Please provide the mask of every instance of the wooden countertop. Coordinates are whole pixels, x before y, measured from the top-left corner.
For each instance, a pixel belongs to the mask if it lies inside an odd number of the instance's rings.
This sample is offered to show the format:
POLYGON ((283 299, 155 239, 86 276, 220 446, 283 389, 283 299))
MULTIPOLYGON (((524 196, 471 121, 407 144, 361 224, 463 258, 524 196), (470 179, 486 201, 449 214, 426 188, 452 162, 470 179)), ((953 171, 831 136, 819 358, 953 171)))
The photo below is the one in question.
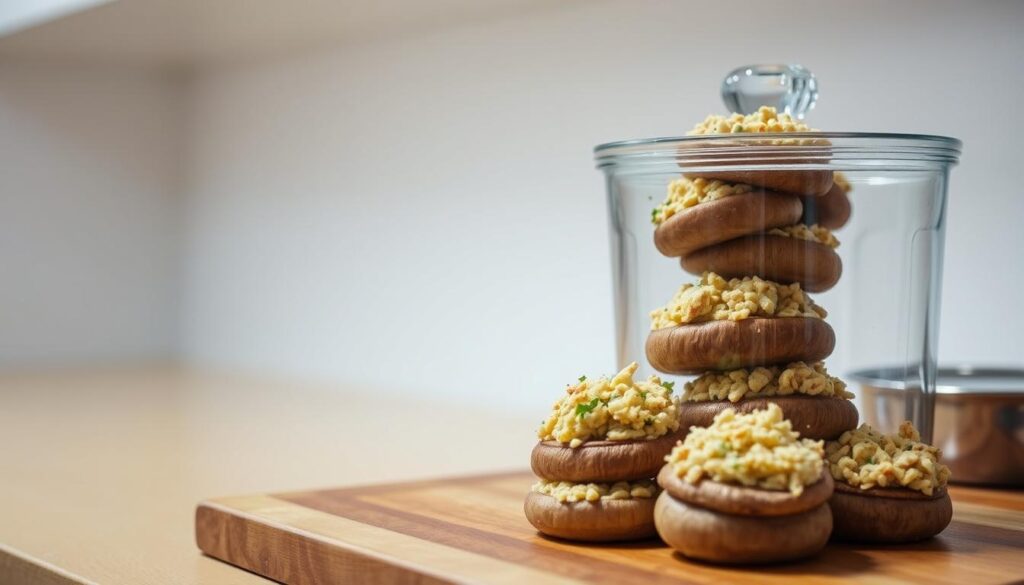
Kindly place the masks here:
MULTIPOLYGON (((535 419, 483 413, 415 398, 398 399, 360 390, 191 372, 168 367, 0 376, 0 583, 223 584, 268 583, 263 578, 200 554, 194 540, 193 518, 198 501, 236 494, 272 493, 521 469, 527 465, 535 419), (464 440, 466 431, 478 440, 464 440), (420 417, 429 408, 430 420, 420 417)), ((1020 531, 1024 493, 955 488, 951 491, 973 524, 1020 531)), ((880 581, 899 580, 896 575, 873 575, 880 581)), ((1005 573, 1006 567, 993 566, 992 578, 1005 573)))
POLYGON ((790 563, 730 567, 687 560, 656 539, 621 543, 577 543, 540 536, 523 515, 523 498, 534 476, 526 471, 279 494, 254 494, 213 499, 202 504, 196 518, 197 542, 212 556, 293 585, 322 585, 326 583, 430 583, 575 584, 714 585, 720 583, 767 585, 869 583, 895 585, 926 583, 933 585, 984 585, 1020 582, 1024 566, 1024 496, 953 487, 953 520, 937 538, 901 545, 831 543, 813 557, 790 563))
POLYGON ((434 403, 414 399, 386 400, 366 391, 189 372, 167 367, 0 376, 0 583, 213 584, 269 583, 265 579, 200 554, 194 541, 193 520, 196 503, 206 498, 226 495, 350 485, 522 468, 528 460, 535 420, 474 412, 466 408, 440 408, 434 403), (463 440, 466 427, 478 441, 463 440), (419 418, 429 404, 431 420, 419 418))

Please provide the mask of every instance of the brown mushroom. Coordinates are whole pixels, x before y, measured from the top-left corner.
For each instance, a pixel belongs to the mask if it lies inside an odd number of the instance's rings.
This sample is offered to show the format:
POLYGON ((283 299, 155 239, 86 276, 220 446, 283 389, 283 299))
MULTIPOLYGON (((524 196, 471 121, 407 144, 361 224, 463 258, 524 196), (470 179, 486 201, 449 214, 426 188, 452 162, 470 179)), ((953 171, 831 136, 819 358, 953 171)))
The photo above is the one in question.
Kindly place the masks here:
POLYGON ((678 500, 722 513, 749 516, 782 516, 802 513, 822 505, 832 496, 834 483, 827 469, 823 469, 820 479, 803 490, 800 495, 795 495, 788 490, 770 490, 705 480, 692 484, 678 477, 670 463, 663 467, 657 478, 658 484, 667 492, 678 500))
POLYGON ((618 441, 602 440, 585 442, 578 447, 573 448, 557 441, 542 441, 535 446, 531 454, 531 466, 534 474, 543 479, 584 483, 589 482, 608 483, 652 478, 664 464, 664 459, 678 441, 684 437, 688 428, 680 427, 677 431, 652 439, 618 441))
POLYGON ((837 540, 879 543, 902 543, 918 541, 932 537, 943 531, 952 519, 952 504, 946 488, 937 488, 931 496, 906 488, 874 488, 863 490, 838 481, 830 502, 835 524, 833 538, 837 540))
POLYGON ((683 269, 691 273, 714 272, 725 278, 739 278, 756 275, 768 280, 786 283, 799 282, 805 290, 813 292, 825 291, 833 287, 838 281, 842 272, 842 262, 835 250, 827 245, 799 238, 780 235, 760 234, 735 239, 697 250, 682 257, 681 262, 683 269))
POLYGON ((793 224, 798 222, 803 209, 800 199, 792 195, 761 191, 729 196, 699 204, 675 214, 656 228, 654 235, 655 245, 662 254, 671 257, 684 256, 699 249, 735 238, 793 224))
POLYGON ((529 522, 543 534, 571 540, 601 542, 647 539, 656 536, 654 517, 655 498, 604 499, 594 502, 559 502, 555 497, 531 491, 524 502, 524 512, 529 522))
POLYGON ((832 528, 832 518, 827 503, 800 513, 780 516, 745 516, 718 512, 680 501, 667 492, 662 492, 655 505, 655 522, 658 533, 664 541, 687 557, 727 564, 743 564, 785 561, 811 556, 824 548, 832 528))
POLYGON ((728 370, 746 367, 803 361, 810 362, 822 360, 832 353, 835 343, 835 333, 825 320, 809 317, 785 317, 781 318, 750 318, 739 320, 718 320, 680 325, 651 331, 646 342, 646 356, 652 366, 662 372, 677 374, 695 374, 710 370, 728 370))
POLYGON ((804 212, 802 222, 808 225, 815 224, 831 229, 839 229, 847 223, 851 215, 852 205, 845 189, 838 183, 834 183, 830 190, 824 196, 803 198, 803 208, 804 212))
POLYGON ((705 427, 710 425, 716 415, 727 408, 732 408, 741 413, 751 412, 756 409, 765 409, 770 402, 779 405, 787 419, 791 422, 793 429, 803 437, 818 440, 833 440, 838 438, 842 433, 857 427, 859 415, 853 403, 848 399, 831 396, 788 395, 780 396, 744 398, 734 403, 727 400, 692 402, 683 402, 680 406, 680 425, 687 429, 691 426, 705 427))
MULTIPOLYGON (((779 192, 804 196, 821 196, 827 193, 833 184, 833 171, 829 170, 718 170, 711 172, 683 173, 690 178, 702 177, 706 179, 719 180, 731 183, 741 183, 779 192)), ((802 162, 791 158, 782 158, 766 157, 763 161, 758 160, 744 161, 749 164, 767 163, 781 165, 802 162)), ((719 167, 725 163, 719 162, 719 167)))
POLYGON ((805 140, 803 145, 798 138, 791 145, 774 143, 774 139, 766 139, 748 134, 737 134, 729 136, 696 136, 680 142, 677 163, 684 171, 684 175, 692 178, 701 177, 733 183, 742 183, 770 190, 798 195, 823 196, 833 184, 834 172, 828 169, 793 169, 793 165, 806 165, 825 164, 831 157, 831 150, 826 139, 805 140), (698 170, 706 167, 714 167, 714 171, 698 170), (760 170, 744 170, 753 167, 760 170), (739 167, 733 171, 729 166, 739 167))

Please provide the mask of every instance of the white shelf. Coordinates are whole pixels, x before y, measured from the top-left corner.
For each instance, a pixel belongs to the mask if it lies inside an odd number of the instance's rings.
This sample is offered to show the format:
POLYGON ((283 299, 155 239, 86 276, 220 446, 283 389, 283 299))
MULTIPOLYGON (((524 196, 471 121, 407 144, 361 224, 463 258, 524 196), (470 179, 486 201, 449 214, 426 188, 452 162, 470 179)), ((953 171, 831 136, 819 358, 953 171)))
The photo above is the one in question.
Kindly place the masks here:
MULTIPOLYGON (((303 0, 295 2, 273 0, 58 0, 35 3, 31 11, 9 9, 11 25, 4 27, 4 12, 0 12, 0 53, 1 57, 128 65, 186 67, 243 58, 264 56, 328 44, 338 44, 466 22, 500 14, 511 14, 555 3, 551 0, 433 0, 429 3, 416 0, 303 0)), ((29 3, 15 0, 15 5, 29 3)))
POLYGON ((110 1, 111 0, 5 0, 0 6, 0 37, 50 21, 54 20, 69 14, 110 1))

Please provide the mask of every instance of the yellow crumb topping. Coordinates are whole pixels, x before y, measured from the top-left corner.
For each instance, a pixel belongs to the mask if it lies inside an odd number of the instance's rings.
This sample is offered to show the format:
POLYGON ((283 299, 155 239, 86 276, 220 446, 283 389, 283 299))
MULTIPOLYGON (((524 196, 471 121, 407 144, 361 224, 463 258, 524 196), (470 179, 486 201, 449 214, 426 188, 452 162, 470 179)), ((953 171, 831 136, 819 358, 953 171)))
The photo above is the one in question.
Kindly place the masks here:
POLYGON ((610 379, 603 377, 592 380, 583 375, 577 384, 569 385, 564 396, 553 405, 552 412, 537 431, 540 440, 555 440, 575 448, 590 440, 620 440, 653 439, 678 430, 678 397, 672 394, 674 382, 664 382, 657 376, 651 376, 645 381, 634 381, 633 377, 639 365, 633 362, 610 379))
POLYGON ((561 503, 571 503, 584 501, 595 502, 602 500, 648 499, 656 496, 660 490, 652 480, 644 480, 629 482, 622 481, 613 484, 591 483, 574 483, 562 481, 552 481, 540 480, 532 486, 531 491, 553 497, 561 503))
POLYGON ((936 447, 920 442, 920 435, 909 420, 900 425, 897 435, 884 435, 866 424, 845 433, 836 441, 829 442, 826 447, 826 456, 833 479, 864 490, 876 487, 902 487, 920 491, 926 495, 932 495, 935 489, 946 485, 950 475, 949 468, 940 463, 941 451, 936 447))
POLYGON ((802 224, 797 224, 771 229, 767 234, 797 238, 822 244, 834 249, 838 247, 840 243, 829 229, 822 227, 817 224, 809 226, 802 224))
POLYGON ((740 320, 752 317, 801 317, 824 318, 828 313, 816 304, 807 296, 798 283, 785 285, 755 277, 734 278, 728 281, 714 273, 708 272, 703 274, 696 284, 684 284, 676 293, 667 305, 650 313, 652 330, 713 320, 740 320))
POLYGON ((846 384, 840 379, 829 375, 822 361, 809 364, 802 362, 795 362, 784 366, 759 367, 752 369, 738 369, 726 372, 708 371, 685 385, 682 400, 690 402, 729 400, 734 403, 746 398, 752 398, 800 394, 814 396, 825 396, 850 399, 855 396, 846 390, 846 384))
POLYGON ((817 131, 786 113, 778 114, 774 107, 762 106, 757 112, 747 115, 735 113, 728 116, 710 115, 686 134, 691 135, 725 134, 736 133, 773 133, 796 132, 812 132, 817 131))
POLYGON ((699 178, 691 179, 682 176, 669 183, 665 200, 652 211, 652 223, 659 225, 670 218, 686 209, 702 203, 733 195, 751 192, 754 188, 749 185, 728 183, 722 181, 699 178))
POLYGON ((767 409, 756 410, 748 414, 738 414, 730 407, 717 415, 709 428, 692 427, 684 440, 665 458, 677 476, 694 485, 705 478, 718 482, 775 490, 787 490, 796 495, 802 494, 804 487, 819 480, 823 466, 823 442, 799 438, 799 433, 793 430, 790 422, 783 418, 782 409, 771 403, 767 409))
POLYGON ((842 190, 847 193, 852 190, 852 186, 847 179, 843 173, 836 171, 833 175, 833 182, 842 190))

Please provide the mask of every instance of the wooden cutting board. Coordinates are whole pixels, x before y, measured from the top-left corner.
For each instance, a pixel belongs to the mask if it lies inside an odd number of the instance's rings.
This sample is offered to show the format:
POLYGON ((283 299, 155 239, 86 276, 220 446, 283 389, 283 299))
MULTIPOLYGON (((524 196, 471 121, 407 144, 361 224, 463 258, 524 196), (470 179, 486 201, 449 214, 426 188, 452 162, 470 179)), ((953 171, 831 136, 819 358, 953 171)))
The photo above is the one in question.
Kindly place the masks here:
POLYGON ((196 510, 196 540, 202 552, 267 577, 294 585, 338 583, 440 583, 463 582, 512 583, 707 583, 727 581, 740 583, 849 582, 911 583, 916 582, 968 584, 1005 583, 1024 579, 1024 493, 953 487, 954 521, 937 539, 905 546, 831 545, 816 558, 793 564, 739 568, 725 568, 687 561, 658 541, 609 545, 578 545, 539 536, 522 514, 522 501, 534 479, 526 472, 363 487, 214 499, 201 503, 196 510))

